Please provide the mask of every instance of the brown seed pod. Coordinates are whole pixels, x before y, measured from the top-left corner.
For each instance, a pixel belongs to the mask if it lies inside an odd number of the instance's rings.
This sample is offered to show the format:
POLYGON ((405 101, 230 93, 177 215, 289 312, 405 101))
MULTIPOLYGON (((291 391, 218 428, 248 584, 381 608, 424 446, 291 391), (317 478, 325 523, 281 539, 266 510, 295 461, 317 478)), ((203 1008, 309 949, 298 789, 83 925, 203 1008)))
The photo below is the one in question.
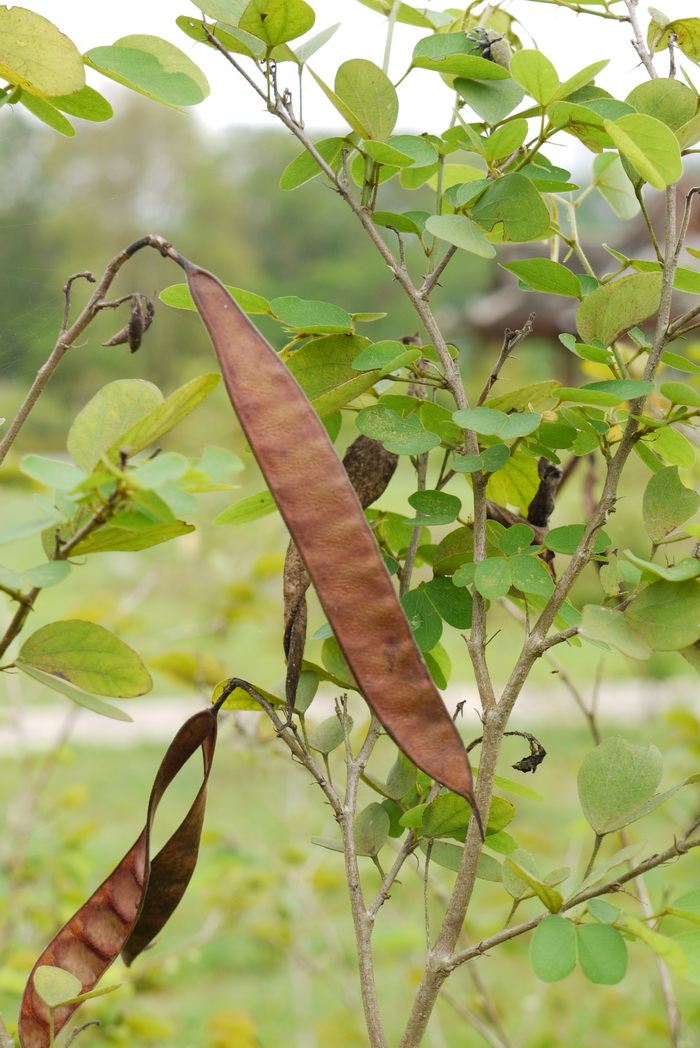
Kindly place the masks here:
MULTIPOLYGON (((178 730, 159 767, 150 795, 146 825, 136 842, 104 882, 53 938, 32 969, 21 1001, 18 1030, 21 1048, 47 1048, 51 1042, 49 1010, 34 986, 34 974, 40 966, 54 966, 69 972, 79 979, 84 993, 90 992, 120 952, 127 965, 143 950, 164 925, 180 901, 195 868, 205 809, 207 785, 216 743, 216 707, 195 714, 178 730), (201 746, 204 768, 202 784, 185 818, 155 858, 150 862, 150 835, 157 808, 167 788, 189 758, 201 746)), ((81 1002, 75 1002, 55 1009, 54 1033, 59 1033, 81 1002)))
POLYGON ((214 344, 230 399, 246 436, 315 587, 338 642, 365 698, 395 742, 420 769, 469 801, 482 827, 474 799, 471 769, 464 746, 425 665, 352 485, 319 419, 293 376, 216 277, 181 258, 192 297, 214 344))

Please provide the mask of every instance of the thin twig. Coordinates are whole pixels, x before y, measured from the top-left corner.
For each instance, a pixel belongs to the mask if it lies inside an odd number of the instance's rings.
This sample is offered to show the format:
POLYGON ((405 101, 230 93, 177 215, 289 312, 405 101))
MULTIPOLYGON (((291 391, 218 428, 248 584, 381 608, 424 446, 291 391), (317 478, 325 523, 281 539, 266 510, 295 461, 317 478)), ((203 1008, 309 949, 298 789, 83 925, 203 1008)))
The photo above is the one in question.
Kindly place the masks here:
MULTIPOLYGON (((692 838, 686 834, 663 852, 652 856, 628 870, 614 880, 578 893, 565 901, 561 908, 561 914, 594 898, 617 892, 622 885, 700 846, 700 838, 692 838)), ((467 961, 487 953, 499 945, 535 928, 550 911, 546 912, 519 924, 503 930, 462 951, 453 955, 446 964, 447 968, 446 974, 467 961)), ((698 827, 694 826, 689 832, 693 832, 698 827)))
POLYGON ((486 399, 491 389, 497 380, 504 364, 514 349, 532 333, 533 324, 536 314, 531 313, 522 328, 517 330, 506 329, 499 356, 489 377, 476 402, 476 406, 482 405, 486 399))

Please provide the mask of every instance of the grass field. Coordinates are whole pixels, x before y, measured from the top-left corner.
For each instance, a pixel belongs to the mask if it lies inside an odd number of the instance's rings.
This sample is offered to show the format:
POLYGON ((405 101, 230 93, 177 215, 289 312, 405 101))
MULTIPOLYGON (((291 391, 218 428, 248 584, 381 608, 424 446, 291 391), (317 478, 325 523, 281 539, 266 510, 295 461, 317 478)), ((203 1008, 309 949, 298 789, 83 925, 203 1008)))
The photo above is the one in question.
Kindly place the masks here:
MULTIPOLYGON (((81 1020, 99 1017, 102 1026, 88 1029, 75 1044, 181 1048, 267 1048, 365 1045, 340 855, 310 844, 311 835, 338 836, 328 809, 301 769, 289 764, 263 728, 238 732, 230 714, 225 720, 211 780, 209 806, 199 865, 185 900, 156 944, 127 970, 118 961, 104 982, 122 984, 119 991, 83 1006, 81 1020)), ((163 749, 149 746, 127 752, 71 746, 70 742, 59 752, 24 759, 20 754, 3 756, 1 786, 6 820, 2 833, 2 901, 0 915, 4 959, 0 988, 3 1015, 12 1023, 25 975, 45 942, 116 864, 141 830, 149 789, 163 749)), ((536 980, 528 963, 526 936, 479 960, 478 975, 487 984, 513 1048, 604 1048, 631 1045, 659 1048, 669 1043, 651 952, 630 943, 630 970, 617 986, 592 986, 579 972, 549 986, 536 980)), ((536 727, 550 755, 530 784, 542 794, 541 802, 512 796, 518 812, 508 831, 536 857, 542 872, 567 864, 575 871, 563 889, 572 891, 586 864, 592 837, 576 803, 576 771, 591 745, 572 708, 571 729, 536 727)), ((425 939, 421 878, 410 862, 379 917, 375 933, 376 965, 390 1044, 397 1043, 420 971, 425 939)), ((447 984, 455 1005, 441 1001, 430 1029, 429 1048, 470 1048, 487 1042, 465 1025, 456 1008, 483 1015, 486 1000, 464 967, 447 984)), ((683 718, 676 714, 651 724, 616 727, 629 738, 657 743, 667 757, 663 787, 696 770, 682 743, 683 718)), ((698 805, 697 787, 690 787, 630 831, 631 839, 647 841, 643 855, 667 846, 698 805)), ((472 942, 501 928, 512 901, 500 885, 480 880, 465 935, 472 942)), ((192 761, 168 792, 157 821, 157 837, 164 840, 184 812, 197 787, 199 767, 192 761)), ((648 879, 653 899, 660 905, 660 885, 673 883, 672 897, 699 886, 697 859, 692 856, 671 871, 654 871, 648 879)), ((691 1028, 700 1020, 697 986, 678 980, 677 989, 691 1028)), ((518 740, 508 740, 501 774, 515 777, 507 765, 521 756, 518 740)), ((392 744, 382 739, 376 762, 379 775, 392 762, 392 744)), ((363 879, 369 895, 378 887, 378 874, 368 859, 363 879)), ((539 913, 542 905, 536 899, 522 903, 517 919, 539 913)), ((451 873, 432 866, 437 889, 449 888, 451 873)), ((619 895, 614 901, 634 913, 634 899, 619 895)), ((433 928, 440 914, 437 897, 429 904, 433 928)), ((670 935, 676 928, 667 919, 663 930, 670 935)), ((605 735, 618 730, 604 721, 605 735)))

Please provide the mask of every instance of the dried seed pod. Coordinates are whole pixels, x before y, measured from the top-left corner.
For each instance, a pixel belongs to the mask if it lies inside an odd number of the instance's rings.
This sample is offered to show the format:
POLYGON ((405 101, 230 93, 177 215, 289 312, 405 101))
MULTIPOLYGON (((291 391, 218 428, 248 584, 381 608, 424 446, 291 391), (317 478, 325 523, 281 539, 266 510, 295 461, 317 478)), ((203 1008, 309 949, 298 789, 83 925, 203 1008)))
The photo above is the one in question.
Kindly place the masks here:
POLYGON ((152 301, 144 295, 134 293, 131 297, 131 313, 129 321, 125 326, 103 345, 107 347, 128 343, 130 347, 130 352, 136 352, 140 346, 144 333, 151 325, 154 314, 154 306, 152 301))
POLYGON ((423 661, 355 492, 321 422, 293 376, 215 276, 178 257, 186 273, 190 291, 214 344, 231 401, 250 445, 316 589, 339 644, 365 698, 389 734, 419 768, 469 801, 481 823, 474 799, 471 769, 461 740, 423 661))
MULTIPOLYGON (((138 839, 105 881, 63 927, 45 949, 32 969, 21 1001, 18 1030, 21 1048, 47 1048, 51 1042, 49 1010, 35 988, 33 975, 40 966, 48 965, 64 969, 80 980, 83 993, 89 992, 120 953, 128 965, 160 931, 180 901, 195 868, 206 802, 206 789, 216 741, 216 708, 195 713, 177 732, 160 765, 150 794, 146 824, 138 839), (204 768, 202 784, 184 820, 151 863, 149 855, 151 829, 157 808, 167 788, 186 762, 200 746, 203 754, 204 768)), ((54 1033, 58 1033, 79 1006, 79 1002, 55 1009, 54 1033)))

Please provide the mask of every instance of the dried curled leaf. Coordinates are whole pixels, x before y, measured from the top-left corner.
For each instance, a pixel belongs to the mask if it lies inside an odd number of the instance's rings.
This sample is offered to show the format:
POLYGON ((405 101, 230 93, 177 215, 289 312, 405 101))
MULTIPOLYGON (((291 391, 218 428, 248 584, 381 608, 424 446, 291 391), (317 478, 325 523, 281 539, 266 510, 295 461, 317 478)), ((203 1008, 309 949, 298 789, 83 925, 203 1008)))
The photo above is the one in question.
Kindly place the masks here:
MULTIPOLYGON (((90 992, 120 952, 128 965, 162 928, 178 904, 193 873, 197 857, 206 800, 206 789, 216 742, 216 712, 214 708, 194 714, 177 732, 160 765, 150 794, 146 824, 138 839, 113 871, 82 907, 61 929, 39 957, 29 976, 20 1007, 19 1034, 21 1048, 49 1048, 49 1008, 36 990, 34 975, 43 965, 59 968, 75 976, 80 983, 83 993, 90 992), (201 746, 204 764, 202 785, 184 820, 151 863, 149 856, 150 835, 157 808, 167 788, 190 757, 201 746)), ((57 1034, 80 1004, 76 1002, 56 1009, 54 1021, 57 1034)))
POLYGON ((427 774, 466 798, 479 816, 474 802, 471 769, 461 740, 422 659, 352 485, 316 413, 288 369, 240 309, 216 277, 178 257, 186 273, 190 291, 212 339, 233 407, 316 589, 339 644, 367 702, 400 748, 427 774))
POLYGON ((143 294, 133 294, 131 298, 131 314, 128 322, 125 326, 103 345, 109 347, 128 343, 132 353, 137 351, 141 344, 144 332, 151 326, 154 315, 154 306, 152 301, 143 294))

